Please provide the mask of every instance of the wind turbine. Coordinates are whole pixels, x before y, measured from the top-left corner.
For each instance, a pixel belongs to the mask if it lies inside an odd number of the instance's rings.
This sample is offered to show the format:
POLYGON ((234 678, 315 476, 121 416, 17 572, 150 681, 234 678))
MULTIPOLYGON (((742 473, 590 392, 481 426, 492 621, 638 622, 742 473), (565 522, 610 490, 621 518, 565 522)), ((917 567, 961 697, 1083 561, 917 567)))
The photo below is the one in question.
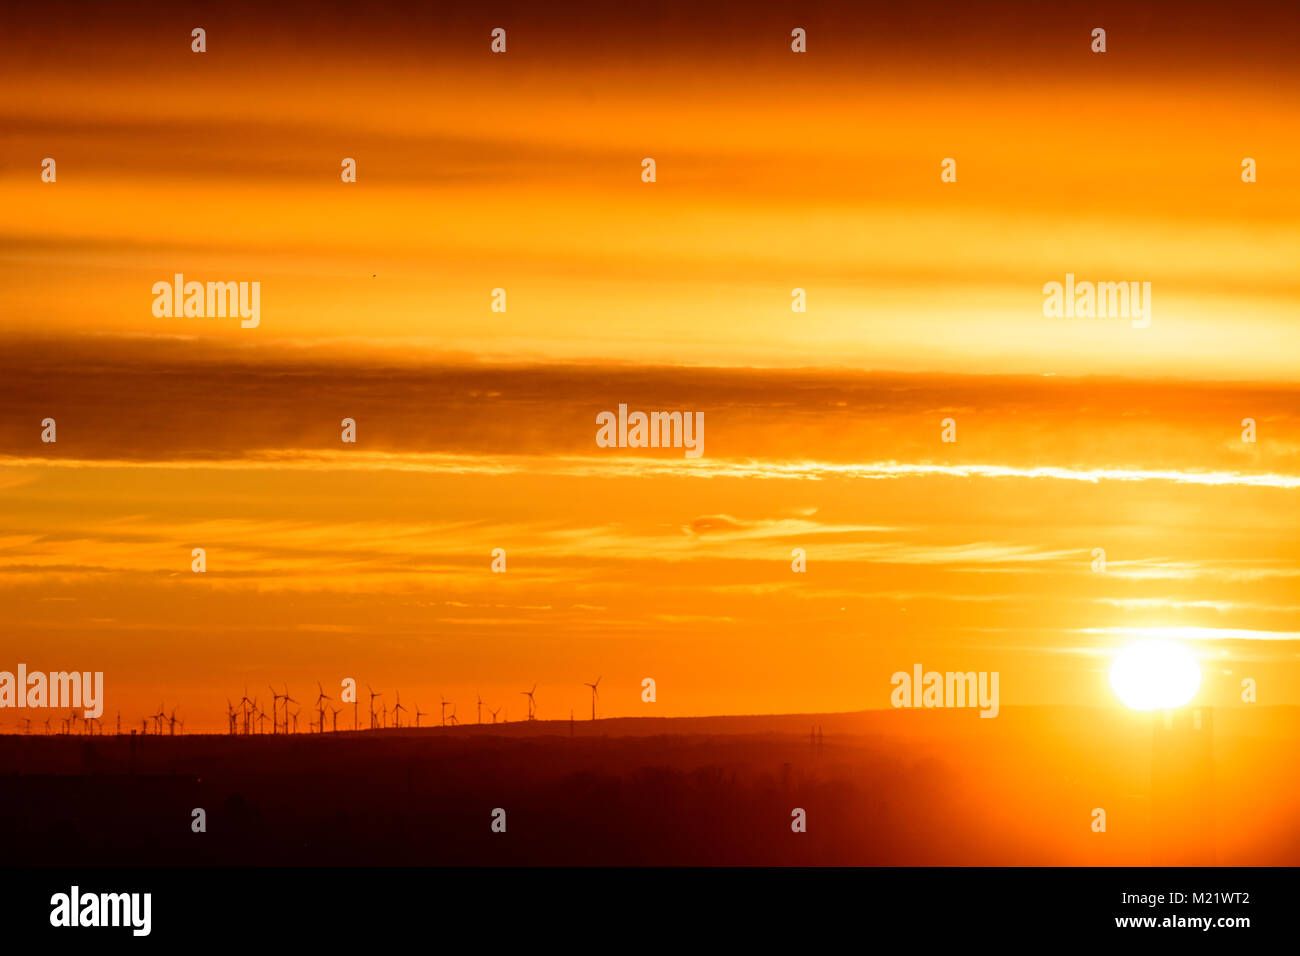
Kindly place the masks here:
POLYGON ((332 700, 332 697, 323 693, 323 688, 318 681, 318 697, 317 701, 318 713, 318 731, 324 733, 324 725, 323 718, 325 709, 323 701, 332 700))
POLYGON ((481 720, 482 706, 483 702, 480 695, 476 692, 477 704, 477 723, 481 724, 481 720))
POLYGON ((278 717, 279 701, 282 697, 270 684, 267 689, 271 690, 273 697, 272 717, 273 725, 272 735, 278 732, 278 717))
POLYGON ((445 727, 446 725, 446 716, 445 709, 449 702, 440 694, 441 708, 441 725, 445 727))
POLYGON ((166 714, 163 705, 160 703, 159 711, 152 716, 155 722, 156 734, 161 735, 161 729, 162 723, 166 718, 166 714))
POLYGON ((453 703, 453 712, 450 716, 449 719, 452 726, 457 726, 459 722, 456 716, 455 710, 455 706, 453 703))
POLYGON ((382 692, 376 693, 367 683, 367 687, 370 695, 369 707, 370 725, 371 730, 375 729, 376 722, 375 717, 376 713, 373 704, 375 698, 382 696, 382 692))
POLYGON ((402 712, 408 710, 400 703, 400 690, 396 694, 396 705, 394 709, 395 717, 395 726, 400 729, 400 716, 402 712))
POLYGON ((247 696, 247 687, 245 687, 244 695, 241 698, 240 707, 243 714, 244 722, 244 734, 249 735, 249 716, 248 705, 252 703, 247 696))
POLYGON ((519 692, 528 698, 528 720, 535 720, 536 706, 534 694, 537 684, 535 683, 532 690, 528 692, 519 692))
POLYGON ((415 710, 415 727, 419 729, 420 723, 420 719, 425 713, 420 710, 418 703, 415 710))
POLYGON ((338 733, 337 724, 338 715, 343 709, 341 706, 337 708, 331 707, 333 726, 333 733, 338 733))
POLYGON ((169 724, 169 735, 175 736, 176 719, 174 707, 168 720, 169 724))
POLYGON ((296 734, 297 720, 300 710, 295 710, 288 716, 291 716, 293 722, 292 725, 293 729, 292 732, 296 734))
POLYGON ((584 682, 586 686, 590 687, 592 691, 592 720, 596 720, 596 702, 598 698, 598 685, 601 679, 599 675, 597 679, 594 683, 590 682, 584 682))
POLYGON ((497 721, 496 719, 499 712, 503 709, 499 707, 494 710, 489 710, 492 718, 492 722, 494 725, 497 721))
POLYGON ((284 695, 282 695, 284 713, 285 715, 284 720, 285 734, 289 733, 289 714, 288 707, 289 703, 298 703, 295 699, 291 697, 286 682, 286 689, 284 695))

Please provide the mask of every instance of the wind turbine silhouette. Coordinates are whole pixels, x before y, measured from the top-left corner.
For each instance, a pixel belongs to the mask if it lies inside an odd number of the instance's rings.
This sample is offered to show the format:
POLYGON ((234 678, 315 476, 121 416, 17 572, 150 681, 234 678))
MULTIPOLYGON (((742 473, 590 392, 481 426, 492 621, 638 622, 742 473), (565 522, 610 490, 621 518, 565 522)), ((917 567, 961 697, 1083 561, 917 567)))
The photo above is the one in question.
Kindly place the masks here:
POLYGON ((596 720, 596 702, 598 698, 598 685, 601 679, 599 675, 597 679, 594 683, 590 682, 584 682, 586 686, 590 687, 592 691, 592 720, 596 720))
POLYGON ((278 707, 281 696, 276 692, 272 686, 268 685, 268 689, 272 690, 273 700, 272 716, 273 728, 272 732, 274 736, 278 731, 278 707))
POLYGON ((290 716, 292 717, 292 732, 296 734, 297 720, 300 710, 294 710, 290 716))
POLYGON ((286 689, 281 698, 283 702, 284 718, 284 733, 289 734, 289 711, 288 707, 289 703, 298 703, 295 699, 291 697, 286 682, 286 689))
POLYGON ((247 696, 247 687, 245 687, 244 695, 241 698, 240 707, 243 714, 244 722, 244 733, 246 736, 249 732, 249 714, 247 706, 251 702, 247 696))
POLYGON ((325 709, 323 701, 332 700, 332 697, 323 693, 323 686, 318 682, 318 698, 316 703, 318 710, 318 732, 324 733, 324 727, 323 720, 325 709))
POLYGON ((400 690, 396 694, 396 704, 394 709, 395 717, 395 726, 400 729, 400 716, 402 712, 408 710, 400 703, 400 690))
POLYGON ((441 708, 441 726, 446 726, 446 716, 445 709, 449 702, 440 694, 441 708))
POLYGON ((343 709, 341 706, 337 708, 331 708, 333 723, 333 733, 338 733, 337 724, 338 715, 343 709))
POLYGON ((535 683, 532 690, 528 692, 519 692, 528 698, 528 720, 532 721, 536 719, 536 714, 535 691, 537 684, 535 683))
POLYGON ((477 704, 477 723, 481 724, 481 720, 482 706, 483 702, 480 695, 476 692, 477 704))
POLYGON ((452 726, 458 726, 459 722, 456 716, 455 710, 455 706, 453 703, 453 713, 451 714, 449 719, 452 726))
POLYGON ((415 709, 415 727, 419 729, 420 723, 420 717, 426 714, 420 710, 418 703, 415 709))
POLYGON ((495 724, 497 715, 502 708, 499 707, 495 710, 489 710, 492 718, 492 723, 495 724))
POLYGON ((382 696, 382 692, 376 693, 367 683, 367 687, 370 695, 369 707, 370 725, 371 730, 375 729, 376 722, 375 717, 376 713, 373 704, 375 698, 382 696))

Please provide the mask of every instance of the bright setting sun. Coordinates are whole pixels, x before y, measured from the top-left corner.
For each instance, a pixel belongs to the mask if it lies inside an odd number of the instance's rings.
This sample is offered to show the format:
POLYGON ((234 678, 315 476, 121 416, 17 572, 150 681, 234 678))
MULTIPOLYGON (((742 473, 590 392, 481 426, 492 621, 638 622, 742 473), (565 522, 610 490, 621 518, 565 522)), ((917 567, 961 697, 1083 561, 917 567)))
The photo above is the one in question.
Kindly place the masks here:
POLYGON ((1116 694, 1125 705, 1136 710, 1170 709, 1182 706, 1189 702, 1199 687, 1201 676, 1199 667, 1190 653, 1180 644, 1169 641, 1144 641, 1126 647, 1115 659, 1110 670, 1110 683, 1116 694))

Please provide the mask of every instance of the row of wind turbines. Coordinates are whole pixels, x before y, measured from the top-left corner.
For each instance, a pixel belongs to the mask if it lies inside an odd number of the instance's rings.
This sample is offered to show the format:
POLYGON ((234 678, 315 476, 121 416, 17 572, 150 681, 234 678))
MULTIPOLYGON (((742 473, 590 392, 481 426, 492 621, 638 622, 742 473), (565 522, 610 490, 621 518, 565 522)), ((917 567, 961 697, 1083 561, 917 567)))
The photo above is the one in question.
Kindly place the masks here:
MULTIPOLYGON (((286 683, 283 693, 268 685, 273 705, 269 713, 259 706, 258 697, 249 698, 247 687, 238 702, 227 700, 227 734, 232 735, 266 734, 266 720, 270 717, 272 734, 297 734, 301 706, 290 711, 290 704, 300 704, 291 694, 286 683)), ((177 718, 174 705, 169 715, 161 703, 157 712, 142 717, 139 734, 149 735, 151 721, 155 736, 184 734, 184 720, 177 718)), ((102 719, 81 717, 74 709, 68 718, 61 719, 58 731, 52 728, 53 717, 44 720, 45 734, 105 734, 102 719)), ((338 733, 338 717, 345 707, 332 705, 333 697, 325 693, 318 681, 318 695, 314 702, 316 720, 309 718, 308 731, 316 733, 326 732, 326 710, 330 711, 330 732, 338 733)), ((386 702, 377 710, 374 702, 385 695, 366 684, 369 693, 368 730, 389 728, 389 709, 386 702)), ((403 714, 413 714, 413 722, 405 726, 419 728, 423 717, 431 716, 417 705, 413 712, 402 704, 398 690, 392 712, 394 728, 402 728, 403 714)), ((456 714, 456 704, 440 696, 440 726, 458 726, 462 723, 456 714)), ((537 720, 536 682, 531 689, 519 693, 527 698, 527 721, 537 720)), ((597 717, 599 676, 594 682, 583 682, 591 691, 591 720, 597 717)), ((492 724, 498 723, 498 715, 505 711, 502 723, 508 722, 508 708, 489 709, 492 724)), ((359 730, 359 701, 353 700, 353 731, 359 730)), ((477 723, 482 724, 484 701, 477 695, 477 723)), ((121 715, 119 711, 116 721, 116 734, 122 734, 121 715)), ((33 720, 24 719, 25 733, 31 734, 33 720)))
MULTIPOLYGON (((246 689, 238 702, 227 700, 227 733, 231 735, 265 734, 268 712, 258 706, 258 697, 250 698, 246 689)), ((272 734, 297 734, 301 706, 290 711, 290 704, 299 704, 285 683, 283 694, 268 684, 272 700, 270 714, 272 734)), ((338 717, 345 707, 332 705, 333 697, 325 693, 322 685, 317 681, 318 695, 314 702, 316 720, 309 719, 308 732, 326 733, 326 710, 331 715, 330 732, 338 733, 338 717)), ((389 725, 389 710, 386 700, 378 710, 375 701, 385 696, 368 685, 368 730, 388 729, 389 725)), ((422 718, 430 715, 415 704, 414 711, 402 704, 398 690, 392 712, 392 728, 401 729, 404 714, 413 715, 413 723, 407 722, 406 727, 420 728, 422 718)), ((440 695, 440 726, 458 726, 462 724, 456 713, 456 704, 440 695)), ((527 698, 527 721, 537 720, 536 682, 531 689, 520 693, 527 698)), ((596 720, 599 677, 593 682, 583 682, 591 690, 592 720, 596 720)), ((360 730, 359 715, 359 699, 353 699, 353 731, 360 730)), ((477 723, 482 724, 484 700, 477 695, 477 723)), ((496 724, 503 707, 489 710, 492 724, 496 724)), ((507 709, 501 723, 508 722, 507 709)))
MULTIPOLYGON (((60 720, 58 730, 52 726, 55 718, 49 717, 44 720, 44 734, 102 736, 107 733, 104 728, 104 717, 87 717, 74 709, 70 713, 68 717, 60 720)), ((184 720, 177 718, 175 706, 169 715, 161 703, 159 710, 142 718, 139 732, 143 735, 147 735, 152 721, 154 735, 175 735, 179 732, 184 734, 184 720)), ((25 734, 31 734, 34 719, 26 718, 18 722, 23 725, 25 734)), ((121 715, 119 711, 116 716, 116 734, 122 735, 121 715)))

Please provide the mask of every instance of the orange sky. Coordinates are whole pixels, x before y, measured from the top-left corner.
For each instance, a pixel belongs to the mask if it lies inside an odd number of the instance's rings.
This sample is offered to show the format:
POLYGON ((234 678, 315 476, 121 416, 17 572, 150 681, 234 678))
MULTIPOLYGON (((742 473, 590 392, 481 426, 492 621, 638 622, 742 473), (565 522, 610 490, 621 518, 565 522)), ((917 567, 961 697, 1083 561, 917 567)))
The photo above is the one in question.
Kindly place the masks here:
POLYGON ((468 714, 476 693, 522 717, 522 691, 537 680, 542 717, 585 712, 585 682, 602 674, 602 713, 640 715, 640 679, 659 681, 658 715, 887 707, 889 673, 912 665, 1002 671, 1003 704, 1110 702, 1104 671, 1114 649, 1146 629, 1179 628, 1205 662, 1204 702, 1232 704, 1241 675, 1258 678, 1261 703, 1300 703, 1296 523, 1300 173, 1294 9, 1235 5, 1228 25, 1210 4, 1151 19, 1115 7, 1001 7, 946 22, 829 6, 813 20, 746 6, 548 15, 521 6, 450 16, 398 5, 341 28, 342 11, 273 19, 246 6, 194 12, 158 7, 124 24, 71 6, 58 18, 6 12, 5 34, 19 41, 0 69, 0 588, 7 611, 0 666, 101 669, 125 720, 173 700, 195 727, 222 727, 225 698, 288 680, 297 689, 350 676, 431 708, 441 692, 468 714), (595 447, 595 414, 619 405, 705 412, 704 458, 595 447), (1151 281, 1153 322, 1044 318, 1041 286, 1070 272, 1083 279, 1151 281), (151 286, 179 271, 191 279, 261 282, 262 322, 153 316, 151 286), (507 55, 488 53, 488 30, 509 29, 507 55), (809 29, 809 54, 788 52, 793 25, 809 29), (1107 26, 1111 52, 1090 54, 1088 33, 1107 26), (208 548, 207 575, 189 573, 190 548, 208 548), (341 445, 338 422, 357 418, 360 443, 341 445), (209 53, 189 52, 191 27, 207 27, 209 53), (809 573, 791 574, 790 549, 808 549, 809 573), (358 159, 358 183, 339 182, 342 157, 358 159), (58 444, 39 442, 43 417, 58 419, 58 444), (958 444, 939 443, 939 422, 957 419, 958 444), (492 548, 507 549, 509 572, 489 572, 492 548), (1108 573, 1091 573, 1092 548, 1107 548, 1108 573), (1244 156, 1258 160, 1259 182, 1240 182, 1244 156), (957 159, 957 183, 940 183, 942 158, 957 159), (790 312, 792 288, 807 290, 808 313, 790 312), (44 156, 58 160, 58 182, 40 182, 44 156), (639 180, 644 156, 659 163, 654 185, 639 180), (489 311, 495 287, 507 289, 508 312, 489 311), (1241 442, 1244 417, 1257 419, 1259 441, 1241 442))

